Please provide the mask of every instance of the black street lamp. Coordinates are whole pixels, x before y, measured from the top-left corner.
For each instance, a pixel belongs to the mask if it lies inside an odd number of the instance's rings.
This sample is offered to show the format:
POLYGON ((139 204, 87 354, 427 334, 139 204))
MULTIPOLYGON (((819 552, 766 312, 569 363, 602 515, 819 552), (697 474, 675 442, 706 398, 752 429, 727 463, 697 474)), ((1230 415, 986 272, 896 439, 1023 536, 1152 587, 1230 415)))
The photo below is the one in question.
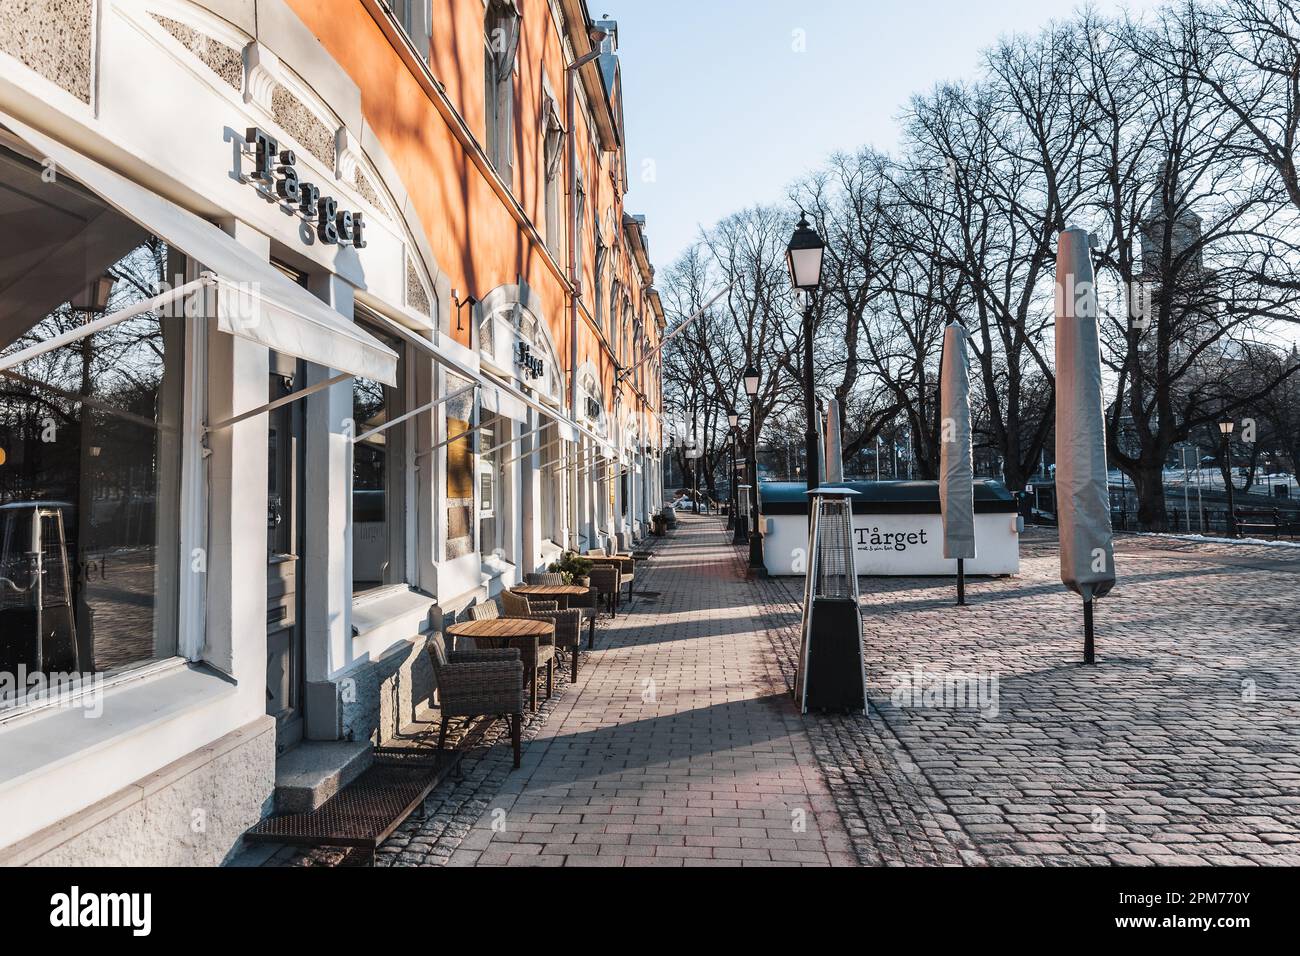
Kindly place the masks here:
POLYGON ((757 400, 761 375, 755 366, 751 365, 745 369, 743 377, 745 390, 750 400, 750 449, 751 497, 749 539, 750 551, 749 565, 753 569, 764 568, 763 547, 759 526, 759 506, 757 449, 758 427, 757 400))
POLYGON ((1232 477, 1232 465, 1230 449, 1231 436, 1236 423, 1225 415, 1219 423, 1219 429, 1223 438, 1222 442, 1227 503, 1227 524, 1229 537, 1236 537, 1236 524, 1234 504, 1234 489, 1232 477))
POLYGON ((821 282, 822 265, 825 243, 809 223, 801 209, 801 216, 787 248, 787 263, 792 286, 806 293, 803 319, 804 355, 803 379, 805 412, 807 424, 805 439, 805 469, 807 477, 807 490, 811 491, 817 488, 820 474, 813 361, 813 323, 816 294, 821 282))
POLYGON ((728 414, 729 430, 728 434, 730 455, 729 459, 730 465, 728 475, 728 492, 729 496, 727 530, 735 530, 737 502, 735 475, 736 471, 736 453, 738 414, 733 410, 729 409, 728 414))

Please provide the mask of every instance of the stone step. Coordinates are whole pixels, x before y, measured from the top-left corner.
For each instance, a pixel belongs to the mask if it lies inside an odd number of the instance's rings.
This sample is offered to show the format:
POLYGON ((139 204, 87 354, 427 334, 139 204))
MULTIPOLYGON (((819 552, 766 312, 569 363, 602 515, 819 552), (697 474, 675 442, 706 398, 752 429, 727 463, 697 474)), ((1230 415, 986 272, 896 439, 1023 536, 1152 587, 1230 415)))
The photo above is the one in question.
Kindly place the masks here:
POLYGON ((358 742, 340 741, 305 741, 277 759, 275 779, 275 801, 277 813, 305 813, 314 810, 360 775, 373 762, 373 749, 369 741, 358 742))

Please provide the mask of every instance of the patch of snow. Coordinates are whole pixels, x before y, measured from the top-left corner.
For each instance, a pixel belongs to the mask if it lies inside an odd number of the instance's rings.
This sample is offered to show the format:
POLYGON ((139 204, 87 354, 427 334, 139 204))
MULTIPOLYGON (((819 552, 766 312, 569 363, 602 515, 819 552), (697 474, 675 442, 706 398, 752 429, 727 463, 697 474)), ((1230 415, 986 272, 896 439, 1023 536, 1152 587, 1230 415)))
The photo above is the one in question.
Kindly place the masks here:
POLYGON ((1260 545, 1285 548, 1300 548, 1300 542, 1294 541, 1280 541, 1251 538, 1229 538, 1189 534, 1168 534, 1144 532, 1137 532, 1135 536, 1149 537, 1170 538, 1200 543, 1215 543, 1260 545))

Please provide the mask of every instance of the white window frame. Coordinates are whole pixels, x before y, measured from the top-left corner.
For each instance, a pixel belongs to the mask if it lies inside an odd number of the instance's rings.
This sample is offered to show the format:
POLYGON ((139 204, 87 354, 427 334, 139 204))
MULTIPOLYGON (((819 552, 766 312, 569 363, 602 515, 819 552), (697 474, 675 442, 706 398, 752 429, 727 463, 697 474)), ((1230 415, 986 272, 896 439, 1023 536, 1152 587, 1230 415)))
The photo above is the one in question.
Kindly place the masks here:
MULTIPOLYGON (((206 638, 207 573, 193 571, 195 558, 208 555, 208 488, 203 439, 208 402, 207 322, 188 324, 180 362, 184 405, 181 416, 178 516, 178 544, 176 554, 176 646, 170 655, 126 664, 110 673, 101 673, 55 695, 27 696, 0 704, 0 726, 52 707, 65 707, 118 686, 181 667, 188 662, 202 662, 206 638)), ((192 293, 210 297, 198 315, 216 314, 210 299, 217 291, 207 283, 192 293)), ((187 284, 200 278, 200 266, 186 255, 183 266, 187 284)), ((173 320, 186 321, 192 310, 186 305, 172 307, 173 320)))
MULTIPOLYGON (((400 460, 393 476, 400 502, 400 539, 398 543, 403 566, 397 580, 359 592, 353 591, 354 581, 348 581, 350 599, 354 605, 371 601, 398 591, 406 591, 418 585, 419 567, 416 544, 419 509, 416 493, 417 485, 414 466, 414 427, 425 412, 416 414, 418 403, 416 393, 417 378, 414 365, 419 356, 409 344, 393 333, 384 317, 374 309, 357 303, 354 307, 354 320, 373 334, 378 331, 386 338, 396 340, 401 373, 398 385, 402 420, 388 430, 400 432, 401 446, 400 460)), ((356 524, 353 511, 352 475, 349 471, 348 524, 355 536, 356 524)), ((352 449, 355 456, 355 440, 365 432, 357 431, 352 449)), ((359 421, 354 427, 361 429, 359 421)))

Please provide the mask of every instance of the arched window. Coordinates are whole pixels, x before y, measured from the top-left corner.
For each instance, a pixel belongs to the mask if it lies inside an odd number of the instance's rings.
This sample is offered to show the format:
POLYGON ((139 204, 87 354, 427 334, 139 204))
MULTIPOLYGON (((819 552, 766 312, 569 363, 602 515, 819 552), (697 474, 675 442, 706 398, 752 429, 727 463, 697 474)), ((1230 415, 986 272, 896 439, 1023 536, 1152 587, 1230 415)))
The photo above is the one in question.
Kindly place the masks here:
POLYGON ((501 371, 512 373, 526 385, 553 403, 561 402, 563 395, 562 370, 542 319, 517 301, 491 306, 480 323, 479 352, 483 359, 501 371))

